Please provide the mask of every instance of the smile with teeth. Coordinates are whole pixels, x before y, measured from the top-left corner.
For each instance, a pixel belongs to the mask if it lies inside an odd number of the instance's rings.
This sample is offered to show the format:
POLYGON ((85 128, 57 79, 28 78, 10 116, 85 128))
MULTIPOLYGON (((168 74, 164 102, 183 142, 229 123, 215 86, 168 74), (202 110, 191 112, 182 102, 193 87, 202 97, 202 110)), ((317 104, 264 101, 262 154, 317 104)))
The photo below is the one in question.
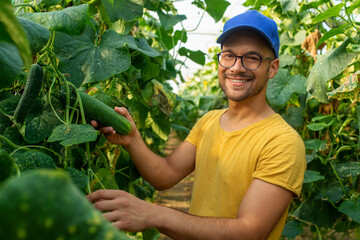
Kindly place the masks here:
POLYGON ((244 83, 249 81, 250 80, 245 80, 235 79, 229 78, 230 81, 234 83, 244 83))

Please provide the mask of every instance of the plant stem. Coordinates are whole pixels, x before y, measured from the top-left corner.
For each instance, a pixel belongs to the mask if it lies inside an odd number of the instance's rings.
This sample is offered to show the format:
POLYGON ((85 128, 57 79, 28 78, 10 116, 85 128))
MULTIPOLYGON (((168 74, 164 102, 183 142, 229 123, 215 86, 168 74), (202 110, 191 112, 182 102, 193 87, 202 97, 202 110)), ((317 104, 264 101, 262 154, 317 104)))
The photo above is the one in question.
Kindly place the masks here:
POLYGON ((5 136, 1 135, 0 136, 0 140, 3 140, 4 141, 12 147, 17 149, 22 148, 25 150, 29 150, 28 151, 31 149, 17 145, 7 138, 5 136))

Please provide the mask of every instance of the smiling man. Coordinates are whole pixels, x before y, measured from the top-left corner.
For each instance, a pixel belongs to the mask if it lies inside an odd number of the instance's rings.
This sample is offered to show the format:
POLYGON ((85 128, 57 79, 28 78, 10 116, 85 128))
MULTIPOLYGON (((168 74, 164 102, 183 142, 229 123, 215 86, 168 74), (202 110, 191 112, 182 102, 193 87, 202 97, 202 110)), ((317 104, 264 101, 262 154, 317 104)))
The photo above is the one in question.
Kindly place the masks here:
MULTIPOLYGON (((144 178, 156 188, 160 190, 171 187, 195 170, 195 176, 190 209, 188 214, 140 200, 125 192, 114 190, 100 190, 88 195, 88 199, 101 211, 105 211, 104 216, 121 230, 138 231, 151 227, 155 227, 165 234, 175 239, 185 240, 190 239, 279 239, 286 220, 291 199, 300 195, 306 165, 304 144, 300 136, 276 113, 266 103, 266 88, 269 80, 275 76, 279 67, 278 53, 279 49, 279 40, 276 22, 256 11, 248 11, 231 19, 225 23, 224 30, 217 42, 221 44, 222 51, 218 54, 219 64, 218 76, 219 84, 229 101, 229 107, 225 109, 211 111, 202 117, 196 124, 185 141, 166 158, 159 157, 149 150, 142 139, 129 113, 123 108, 116 108, 119 114, 124 115, 133 124, 133 131, 127 136, 118 135, 111 127, 102 127, 101 130, 111 142, 125 146, 129 152, 138 170, 144 178)), ((92 126, 98 127, 95 121, 92 126)))

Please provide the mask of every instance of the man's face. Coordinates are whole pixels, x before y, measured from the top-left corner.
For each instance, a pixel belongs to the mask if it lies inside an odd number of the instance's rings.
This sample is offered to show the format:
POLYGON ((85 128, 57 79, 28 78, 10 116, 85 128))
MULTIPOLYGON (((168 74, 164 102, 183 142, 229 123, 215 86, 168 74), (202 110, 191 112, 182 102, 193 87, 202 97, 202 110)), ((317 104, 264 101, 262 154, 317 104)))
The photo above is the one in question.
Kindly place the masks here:
MULTIPOLYGON (((268 80, 269 79, 275 76, 279 65, 278 60, 262 60, 261 65, 255 70, 248 70, 243 67, 241 63, 241 59, 237 58, 235 65, 230 68, 224 68, 219 63, 218 72, 218 77, 220 86, 229 100, 239 102, 254 97, 265 97, 266 88, 268 80)), ((267 44, 265 39, 264 39, 257 34, 251 31, 242 31, 240 32, 235 32, 226 39, 223 45, 222 51, 228 51, 232 52, 238 56, 250 53, 255 53, 262 57, 269 57, 274 58, 274 54, 267 44)))

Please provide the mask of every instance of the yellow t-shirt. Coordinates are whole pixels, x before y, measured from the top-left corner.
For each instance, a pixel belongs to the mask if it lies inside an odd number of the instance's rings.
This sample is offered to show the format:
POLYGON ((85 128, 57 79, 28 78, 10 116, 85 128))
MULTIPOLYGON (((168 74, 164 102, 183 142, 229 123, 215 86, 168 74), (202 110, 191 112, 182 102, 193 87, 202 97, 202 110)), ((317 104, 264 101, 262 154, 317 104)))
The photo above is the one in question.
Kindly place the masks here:
MULTIPOLYGON (((212 111, 203 116, 194 126, 186 140, 196 147, 195 174, 190 208, 189 213, 200 216, 213 217, 236 218, 241 201, 253 179, 259 179, 282 187, 294 193, 298 197, 301 191, 306 166, 305 149, 304 143, 298 133, 278 114, 274 114, 262 120, 240 130, 228 132, 222 129, 220 125, 220 118, 226 109, 212 111)), ((279 239, 288 214, 288 209, 283 215, 267 239, 279 239)))

